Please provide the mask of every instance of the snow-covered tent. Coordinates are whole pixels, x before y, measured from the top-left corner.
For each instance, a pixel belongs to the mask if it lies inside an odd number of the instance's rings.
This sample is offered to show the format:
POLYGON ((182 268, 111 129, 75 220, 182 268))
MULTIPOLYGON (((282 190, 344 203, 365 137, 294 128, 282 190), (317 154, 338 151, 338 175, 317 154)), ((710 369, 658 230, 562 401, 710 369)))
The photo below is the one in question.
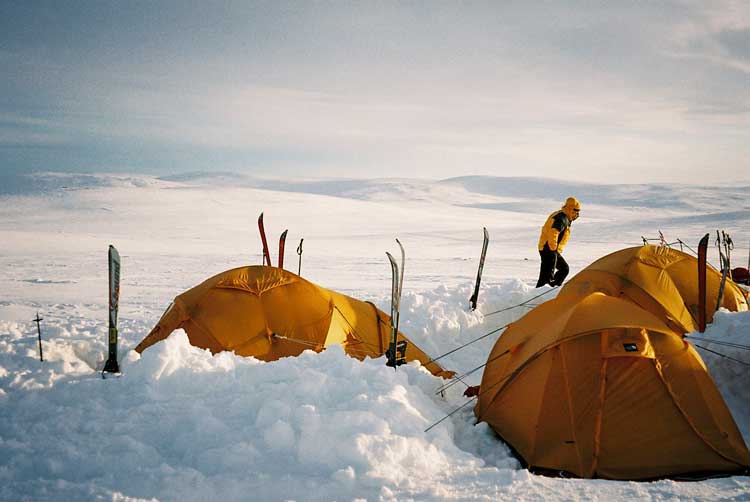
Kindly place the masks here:
MULTIPOLYGON (((595 292, 602 292, 610 296, 626 298, 661 318, 673 329, 681 333, 688 333, 698 329, 698 263, 695 257, 671 248, 648 245, 619 250, 599 259, 574 276, 559 292, 558 297, 574 301, 595 292)), ((731 280, 727 279, 724 288, 721 306, 731 311, 744 311, 748 309, 747 294, 731 280)), ((710 266, 706 268, 707 322, 711 322, 719 293, 722 275, 710 266)))
MULTIPOLYGON (((318 286, 290 272, 279 268, 263 266, 247 266, 226 271, 177 296, 155 327, 135 349, 139 352, 164 339, 176 329, 180 328, 185 330, 192 345, 208 349, 213 352, 232 351, 239 355, 271 361, 288 356, 295 356, 307 349, 319 351, 332 344, 341 344, 348 355, 359 359, 381 357, 388 348, 391 335, 390 317, 373 305, 318 286)), ((448 377, 453 374, 445 370, 399 332, 399 340, 407 340, 406 361, 419 360, 429 371, 438 376, 448 377)))
POLYGON ((687 341, 658 317, 630 301, 596 292, 580 298, 558 298, 538 306, 508 328, 492 349, 484 373, 475 413, 479 421, 487 422, 518 454, 530 468, 565 471, 584 478, 645 479, 700 473, 728 473, 745 471, 750 465, 750 455, 734 420, 699 355, 687 341))

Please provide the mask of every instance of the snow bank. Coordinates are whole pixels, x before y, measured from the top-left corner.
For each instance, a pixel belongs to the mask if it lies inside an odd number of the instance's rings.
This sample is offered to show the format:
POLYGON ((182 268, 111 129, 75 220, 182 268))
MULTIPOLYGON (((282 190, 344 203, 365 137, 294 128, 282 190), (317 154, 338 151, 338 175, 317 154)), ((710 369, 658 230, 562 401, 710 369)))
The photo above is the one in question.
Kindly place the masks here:
MULTIPOLYGON (((713 501, 748 494, 750 479, 737 477, 697 483, 623 483, 542 478, 528 474, 485 424, 475 425, 470 405, 425 434, 424 429, 467 401, 458 385, 442 396, 434 392, 444 383, 414 362, 395 371, 384 366, 384 359, 356 361, 338 347, 268 363, 227 353, 214 355, 190 345, 181 329, 140 355, 126 351, 121 364, 123 376, 102 379, 98 372, 106 355, 101 334, 70 322, 65 328, 52 329, 43 349, 50 362, 39 363, 35 335, 26 323, 3 321, 0 325, 0 425, 0 499, 66 500, 79 499, 136 500, 247 500, 248 494, 255 500, 484 500, 497 498, 534 499, 698 497, 713 501)), ((414 329, 412 339, 436 354, 470 341, 519 314, 507 310, 497 322, 459 305, 469 288, 442 288, 405 295, 405 324, 414 329)), ((740 424, 748 425, 750 392, 740 376, 717 357, 709 366, 740 424)), ((540 293, 514 280, 487 289, 479 308, 491 311, 524 302, 540 293)), ((722 312, 704 336, 719 339, 736 339, 750 327, 750 314, 722 312)), ((464 372, 485 358, 495 336, 461 350, 446 365, 464 372)))
MULTIPOLYGON (((311 352, 269 364, 224 353, 215 356, 189 345, 186 335, 180 330, 140 356, 130 351, 122 364, 123 376, 103 379, 90 367, 85 373, 75 369, 85 365, 71 352, 62 358, 67 364, 34 364, 29 344, 12 358, 6 341, 1 346, 4 362, 23 356, 27 365, 36 367, 20 386, 11 382, 3 396, 1 431, 5 485, 0 492, 9 498, 22 493, 39 493, 39 481, 65 480, 71 486, 100 486, 138 498, 155 497, 160 500, 210 500, 218 493, 232 501, 253 492, 258 500, 296 499, 307 500, 311 489, 321 501, 342 496, 378 498, 384 486, 394 493, 429 493, 422 480, 436 479, 459 463, 463 469, 478 469, 484 462, 455 446, 450 424, 426 436, 422 431, 444 413, 431 397, 437 381, 417 364, 394 371, 385 368, 383 359, 357 362, 336 346, 319 355, 311 352), (59 386, 51 375, 64 380, 59 386)), ((23 337, 14 329, 12 344, 23 337)), ((5 375, 23 372, 13 368, 4 370, 5 375)))

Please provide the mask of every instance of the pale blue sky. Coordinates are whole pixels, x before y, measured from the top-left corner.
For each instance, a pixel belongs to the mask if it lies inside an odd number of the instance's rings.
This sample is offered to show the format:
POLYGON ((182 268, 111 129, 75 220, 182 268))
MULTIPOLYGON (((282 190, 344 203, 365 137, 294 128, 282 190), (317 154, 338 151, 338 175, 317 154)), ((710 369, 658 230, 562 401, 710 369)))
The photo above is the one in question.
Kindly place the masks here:
POLYGON ((202 170, 235 170, 272 176, 402 176, 439 178, 472 174, 507 176, 531 175, 597 182, 749 181, 750 175, 750 5, 746 2, 528 2, 279 2, 1 1, 0 12, 0 170, 38 170, 145 172, 157 173, 202 170))

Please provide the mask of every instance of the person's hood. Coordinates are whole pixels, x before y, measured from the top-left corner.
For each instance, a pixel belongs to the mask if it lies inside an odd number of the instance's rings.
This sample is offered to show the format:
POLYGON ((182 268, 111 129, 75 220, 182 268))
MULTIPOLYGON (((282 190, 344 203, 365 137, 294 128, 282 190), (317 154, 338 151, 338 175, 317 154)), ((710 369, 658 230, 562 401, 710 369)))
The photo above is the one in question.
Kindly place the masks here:
POLYGON ((568 197, 562 209, 571 222, 578 218, 580 214, 581 205, 577 198, 573 197, 568 197))

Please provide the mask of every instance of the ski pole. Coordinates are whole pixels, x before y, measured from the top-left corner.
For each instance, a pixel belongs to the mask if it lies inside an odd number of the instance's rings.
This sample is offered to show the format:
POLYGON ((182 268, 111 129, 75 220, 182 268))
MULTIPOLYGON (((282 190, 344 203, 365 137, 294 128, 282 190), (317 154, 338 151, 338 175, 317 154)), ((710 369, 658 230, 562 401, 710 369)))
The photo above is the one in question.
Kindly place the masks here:
POLYGON ((298 266, 298 276, 301 276, 301 263, 303 248, 302 250, 303 239, 301 239, 299 244, 297 248, 297 253, 299 257, 298 266))
POLYGON ((722 304, 723 296, 726 280, 728 273, 729 266, 728 262, 724 256, 722 256, 722 263, 723 267, 721 276, 721 280, 719 288, 716 307, 714 311, 718 311, 722 304))
POLYGON ((36 317, 36 318, 32 320, 35 321, 37 325, 38 335, 39 352, 40 356, 40 361, 43 362, 43 357, 42 344, 41 333, 40 322, 44 319, 40 317, 38 311, 36 317))
POLYGON ((731 252, 734 247, 733 241, 730 235, 728 233, 724 234, 725 240, 725 253, 729 279, 733 280, 732 274, 731 259, 731 252))

